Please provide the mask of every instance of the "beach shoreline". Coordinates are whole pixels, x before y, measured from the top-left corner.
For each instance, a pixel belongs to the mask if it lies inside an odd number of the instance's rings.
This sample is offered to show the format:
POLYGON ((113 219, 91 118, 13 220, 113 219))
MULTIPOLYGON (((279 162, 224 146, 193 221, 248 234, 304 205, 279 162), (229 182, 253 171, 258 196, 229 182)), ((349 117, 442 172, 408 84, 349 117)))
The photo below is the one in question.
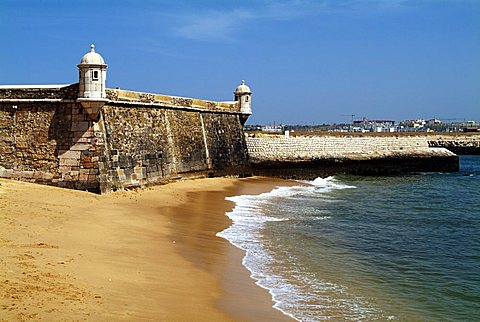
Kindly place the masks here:
POLYGON ((233 203, 224 199, 228 196, 267 192, 280 185, 292 185, 289 181, 257 177, 243 179, 221 178, 181 181, 136 191, 124 191, 102 196, 89 193, 0 179, 0 220, 4 223, 0 229, 1 276, 0 297, 1 320, 58 320, 67 319, 90 320, 102 319, 115 320, 217 320, 221 321, 240 320, 292 320, 272 307, 273 302, 268 291, 257 286, 242 263, 244 253, 215 234, 232 224, 225 213, 233 208, 233 203))

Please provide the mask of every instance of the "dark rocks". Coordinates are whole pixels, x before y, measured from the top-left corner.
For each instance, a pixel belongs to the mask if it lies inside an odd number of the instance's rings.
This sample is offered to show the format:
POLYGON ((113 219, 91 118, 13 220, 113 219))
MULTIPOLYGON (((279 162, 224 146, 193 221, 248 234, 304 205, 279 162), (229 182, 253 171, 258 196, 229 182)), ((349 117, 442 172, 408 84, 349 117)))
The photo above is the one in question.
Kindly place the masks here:
POLYGON ((445 148, 454 153, 460 155, 480 155, 480 136, 476 137, 469 137, 453 139, 449 139, 429 140, 428 142, 429 146, 434 147, 440 147, 445 148))

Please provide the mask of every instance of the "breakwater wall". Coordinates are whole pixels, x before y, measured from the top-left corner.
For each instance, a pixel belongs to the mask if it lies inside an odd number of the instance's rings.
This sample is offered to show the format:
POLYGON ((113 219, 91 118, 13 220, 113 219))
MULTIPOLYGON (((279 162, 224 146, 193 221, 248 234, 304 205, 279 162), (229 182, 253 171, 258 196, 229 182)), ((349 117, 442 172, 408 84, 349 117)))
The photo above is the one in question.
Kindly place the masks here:
MULTIPOLYGON (((421 138, 426 139, 429 147, 434 147, 445 148, 456 154, 473 155, 480 155, 480 132, 406 132, 396 132, 392 133, 388 132, 377 132, 355 133, 322 132, 293 132, 289 134, 293 137, 313 137, 317 136, 336 137, 347 137, 400 138, 421 138)), ((255 133, 256 136, 265 137, 281 137, 277 134, 275 135, 263 133, 255 133)))
POLYGON ((97 111, 88 110, 78 102, 78 84, 42 87, 0 88, 0 177, 103 193, 118 189, 143 186, 175 179, 223 175, 249 175, 250 171, 242 125, 243 114, 237 102, 215 102, 163 95, 107 89, 104 105, 97 111))
POLYGON ((291 137, 247 137, 247 145, 254 174, 258 175, 277 176, 286 178, 307 179, 312 179, 319 176, 325 176, 342 173, 361 174, 394 174, 411 172, 442 171, 458 171, 458 158, 454 153, 442 148, 430 148, 426 137, 412 136, 352 136, 348 135, 338 136, 327 136, 291 137))

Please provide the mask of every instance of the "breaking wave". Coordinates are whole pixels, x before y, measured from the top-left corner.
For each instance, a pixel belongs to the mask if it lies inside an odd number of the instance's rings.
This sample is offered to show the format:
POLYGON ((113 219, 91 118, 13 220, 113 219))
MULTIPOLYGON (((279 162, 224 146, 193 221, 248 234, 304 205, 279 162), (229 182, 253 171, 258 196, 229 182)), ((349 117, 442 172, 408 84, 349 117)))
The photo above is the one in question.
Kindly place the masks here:
POLYGON ((243 265, 251 272, 251 276, 257 284, 269 291, 275 303, 274 308, 299 321, 315 321, 332 318, 336 314, 341 314, 341 317, 351 320, 361 320, 375 316, 376 311, 361 299, 348 295, 348 291, 345 287, 323 280, 318 276, 302 266, 297 260, 282 244, 282 240, 269 235, 270 228, 274 225, 291 225, 295 222, 328 221, 332 216, 317 209, 305 207, 309 199, 322 198, 324 202, 335 202, 335 198, 331 193, 339 190, 356 188, 342 182, 334 177, 327 178, 318 178, 312 181, 301 181, 302 185, 276 188, 269 192, 258 195, 244 195, 225 198, 235 203, 235 208, 226 214, 233 222, 231 226, 216 235, 224 238, 237 247, 244 250, 246 254, 243 260, 243 265))

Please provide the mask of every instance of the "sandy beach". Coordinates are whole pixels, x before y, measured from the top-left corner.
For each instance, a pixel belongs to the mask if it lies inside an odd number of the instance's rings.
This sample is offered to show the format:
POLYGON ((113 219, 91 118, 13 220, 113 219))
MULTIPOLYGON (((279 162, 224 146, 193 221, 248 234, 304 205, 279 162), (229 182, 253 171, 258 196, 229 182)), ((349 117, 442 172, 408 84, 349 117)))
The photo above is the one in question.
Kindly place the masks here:
POLYGON ((48 321, 71 320, 146 321, 151 320, 186 321, 277 321, 290 319, 274 309, 269 293, 256 285, 240 262, 244 253, 215 234, 231 224, 225 213, 234 206, 224 196, 262 193, 280 185, 287 185, 289 181, 261 178, 234 179, 217 178, 182 181, 137 191, 123 191, 101 196, 89 193, 0 179, 0 321, 48 321))

